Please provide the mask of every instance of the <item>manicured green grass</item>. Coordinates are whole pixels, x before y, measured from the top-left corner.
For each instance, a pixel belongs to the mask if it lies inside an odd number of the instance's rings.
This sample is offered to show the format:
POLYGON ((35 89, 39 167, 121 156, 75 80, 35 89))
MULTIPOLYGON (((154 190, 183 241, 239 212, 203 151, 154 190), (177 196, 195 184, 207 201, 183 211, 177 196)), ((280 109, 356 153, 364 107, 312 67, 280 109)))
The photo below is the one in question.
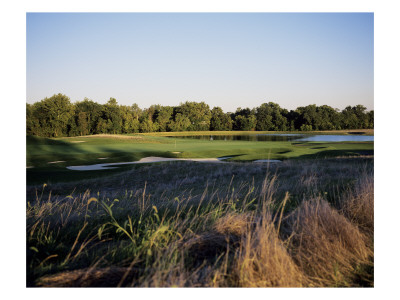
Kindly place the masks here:
MULTIPOLYGON (((98 171, 94 174, 85 172, 67 170, 65 166, 78 165, 86 165, 104 163, 136 161, 149 156, 185 158, 209 158, 231 156, 227 161, 238 161, 242 162, 263 159, 278 159, 282 160, 289 159, 316 158, 343 156, 373 155, 373 142, 338 142, 334 143, 314 142, 302 142, 278 141, 270 142, 206 140, 185 139, 165 137, 158 133, 140 135, 92 136, 68 138, 49 139, 27 136, 27 166, 34 167, 27 169, 28 184, 46 182, 50 179, 54 181, 60 181, 72 179, 99 176, 130 168, 129 166, 112 170, 98 171)), ((191 132, 174 134, 194 134, 191 132)))

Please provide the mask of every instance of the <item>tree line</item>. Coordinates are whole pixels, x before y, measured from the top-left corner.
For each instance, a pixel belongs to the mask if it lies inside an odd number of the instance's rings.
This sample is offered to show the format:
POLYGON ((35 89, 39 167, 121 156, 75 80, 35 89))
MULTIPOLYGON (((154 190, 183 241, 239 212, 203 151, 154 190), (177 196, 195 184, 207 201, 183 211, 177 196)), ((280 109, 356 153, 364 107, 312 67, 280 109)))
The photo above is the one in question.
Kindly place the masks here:
POLYGON ((327 105, 318 106, 314 104, 302 107, 289 111, 272 102, 264 103, 255 108, 237 108, 235 112, 225 112, 219 107, 210 108, 205 102, 193 102, 187 101, 177 106, 170 106, 152 105, 148 108, 142 109, 135 103, 130 106, 126 105, 119 105, 115 98, 110 98, 106 104, 99 104, 89 99, 72 103, 66 95, 58 94, 32 104, 26 104, 26 126, 27 134, 48 137, 76 136, 98 134, 116 134, 148 132, 207 131, 228 131, 233 130, 254 131, 301 131, 324 130, 361 129, 374 128, 374 111, 367 111, 363 105, 349 106, 340 111, 327 105))

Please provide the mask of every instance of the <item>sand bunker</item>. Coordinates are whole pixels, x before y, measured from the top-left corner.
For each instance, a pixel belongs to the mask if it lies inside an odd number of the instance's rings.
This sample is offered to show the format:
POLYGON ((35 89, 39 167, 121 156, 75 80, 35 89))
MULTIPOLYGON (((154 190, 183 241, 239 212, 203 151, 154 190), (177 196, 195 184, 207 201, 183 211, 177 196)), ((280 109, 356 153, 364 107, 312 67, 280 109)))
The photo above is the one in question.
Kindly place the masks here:
POLYGON ((65 162, 67 161, 51 161, 53 162, 48 162, 48 164, 52 164, 65 162))
POLYGON ((215 163, 219 163, 230 157, 214 158, 175 158, 153 157, 147 157, 141 159, 138 161, 131 162, 111 163, 96 164, 92 165, 72 166, 68 166, 67 169, 71 170, 84 171, 101 170, 110 169, 114 169, 121 165, 135 164, 152 163, 160 162, 179 161, 189 161, 202 162, 215 163))
MULTIPOLYGON (((137 164, 150 163, 162 162, 179 161, 192 161, 196 162, 215 163, 224 163, 223 161, 231 157, 209 158, 175 158, 153 157, 147 157, 141 159, 138 161, 131 162, 109 163, 98 164, 90 165, 72 166, 68 166, 67 169, 77 171, 88 171, 99 170, 114 169, 121 165, 137 164)), ((276 160, 258 160, 254 162, 280 162, 282 161, 276 160)))
POLYGON ((214 162, 218 163, 227 158, 173 158, 153 157, 145 157, 147 158, 143 158, 137 162, 135 163, 152 163, 156 162, 175 161, 187 161, 206 162, 214 162))
POLYGON ((84 141, 70 141, 70 143, 82 143, 86 141, 84 141))

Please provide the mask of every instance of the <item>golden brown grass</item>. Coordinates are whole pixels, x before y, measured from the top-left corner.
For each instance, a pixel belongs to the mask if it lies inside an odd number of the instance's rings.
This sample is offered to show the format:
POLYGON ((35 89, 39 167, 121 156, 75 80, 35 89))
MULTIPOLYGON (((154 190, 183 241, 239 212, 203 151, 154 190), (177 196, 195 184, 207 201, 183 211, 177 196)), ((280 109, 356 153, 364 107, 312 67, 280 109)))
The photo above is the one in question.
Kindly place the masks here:
POLYGON ((312 285, 319 286, 350 286, 353 281, 352 276, 357 272, 357 268, 364 264, 368 263, 369 257, 373 254, 365 242, 365 237, 358 228, 336 210, 329 205, 328 202, 322 199, 314 199, 312 200, 303 202, 287 220, 291 231, 290 246, 291 252, 294 259, 306 276, 312 281, 312 285))
POLYGON ((236 282, 235 286, 248 287, 300 287, 306 285, 306 278, 290 256, 285 245, 279 237, 276 229, 271 220, 264 219, 252 230, 249 228, 242 238, 239 249, 236 254, 233 270, 233 275, 236 282))
POLYGON ((246 233, 248 229, 249 225, 251 225, 254 221, 254 215, 248 212, 246 213, 240 213, 242 214, 234 213, 229 213, 222 217, 216 220, 214 227, 215 231, 223 235, 233 235, 239 237, 246 233))
POLYGON ((305 202, 284 221, 283 228, 290 235, 279 234, 279 215, 274 217, 270 211, 265 211, 261 215, 255 212, 238 214, 228 213, 216 221, 211 230, 194 235, 187 232, 179 241, 169 244, 166 249, 157 252, 155 262, 145 270, 136 268, 135 263, 128 267, 95 267, 44 276, 37 281, 36 286, 114 286, 159 287, 173 286, 178 287, 256 287, 353 286, 358 267, 368 263, 373 251, 367 246, 365 235, 359 231, 357 227, 321 198, 305 202))
MULTIPOLYGON (((249 191, 244 198, 229 186, 224 198, 215 193, 207 199, 207 188, 199 198, 176 198, 173 203, 149 201, 145 189, 125 199, 94 199, 89 192, 57 201, 51 200, 51 195, 44 200, 40 192, 36 202, 27 206, 27 237, 29 249, 35 248, 28 259, 33 285, 40 286, 112 286, 155 287, 286 287, 373 286, 373 230, 374 226, 373 199, 373 177, 365 172, 359 179, 354 188, 338 200, 335 207, 320 197, 309 197, 291 210, 285 211, 291 199, 288 193, 280 200, 276 194, 277 176, 267 176, 258 189, 248 185, 249 191), (64 250, 60 251, 59 244, 64 244, 64 250)), ((301 174, 302 184, 313 190, 316 166, 312 165, 301 174)))
POLYGON ((374 230, 374 184, 372 176, 364 175, 357 183, 355 187, 354 191, 348 193, 348 195, 342 199, 341 198, 340 205, 343 213, 350 221, 358 226, 362 232, 366 234, 369 238, 373 238, 374 230))

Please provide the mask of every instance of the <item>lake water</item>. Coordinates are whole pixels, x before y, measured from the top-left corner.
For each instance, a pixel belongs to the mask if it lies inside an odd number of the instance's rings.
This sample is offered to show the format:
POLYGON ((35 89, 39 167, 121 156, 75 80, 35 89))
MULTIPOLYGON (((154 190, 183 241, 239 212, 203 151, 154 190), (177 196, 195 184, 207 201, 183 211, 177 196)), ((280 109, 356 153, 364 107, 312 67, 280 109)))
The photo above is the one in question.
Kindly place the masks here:
POLYGON ((360 135, 327 135, 297 134, 252 134, 250 135, 214 135, 180 136, 169 136, 169 138, 191 139, 208 140, 245 141, 280 141, 317 142, 374 142, 374 136, 360 135))

